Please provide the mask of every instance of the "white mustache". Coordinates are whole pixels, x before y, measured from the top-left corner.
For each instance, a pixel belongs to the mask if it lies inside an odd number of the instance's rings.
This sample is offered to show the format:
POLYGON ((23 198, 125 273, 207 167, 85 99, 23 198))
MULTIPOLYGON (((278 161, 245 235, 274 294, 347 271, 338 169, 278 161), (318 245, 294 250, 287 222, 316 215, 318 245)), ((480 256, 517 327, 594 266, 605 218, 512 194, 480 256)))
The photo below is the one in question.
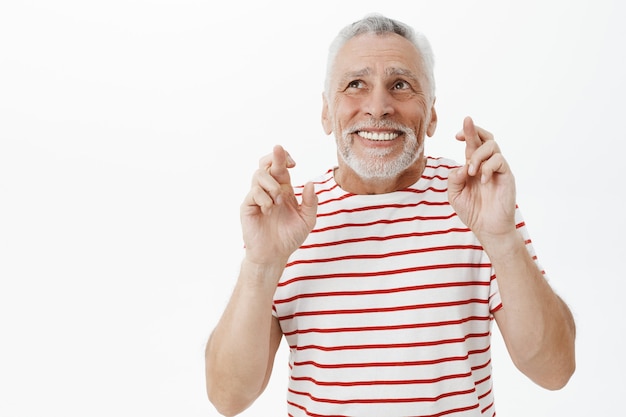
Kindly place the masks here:
POLYGON ((414 133, 411 129, 403 124, 392 121, 386 120, 378 120, 376 121, 370 121, 360 122, 346 129, 346 135, 355 133, 362 130, 373 129, 392 129, 407 134, 414 133))

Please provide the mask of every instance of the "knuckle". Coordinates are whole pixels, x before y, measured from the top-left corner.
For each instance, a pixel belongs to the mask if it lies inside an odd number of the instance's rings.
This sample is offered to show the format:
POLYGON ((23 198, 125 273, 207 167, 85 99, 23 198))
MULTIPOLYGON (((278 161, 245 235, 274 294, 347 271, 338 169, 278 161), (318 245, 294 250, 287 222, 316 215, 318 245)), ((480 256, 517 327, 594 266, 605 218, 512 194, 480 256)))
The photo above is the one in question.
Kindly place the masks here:
POLYGON ((267 169, 271 164, 272 158, 272 154, 269 154, 264 156, 259 159, 259 169, 267 169))
POLYGON ((261 169, 257 169, 253 174, 251 179, 251 183, 254 185, 259 183, 264 171, 261 169))

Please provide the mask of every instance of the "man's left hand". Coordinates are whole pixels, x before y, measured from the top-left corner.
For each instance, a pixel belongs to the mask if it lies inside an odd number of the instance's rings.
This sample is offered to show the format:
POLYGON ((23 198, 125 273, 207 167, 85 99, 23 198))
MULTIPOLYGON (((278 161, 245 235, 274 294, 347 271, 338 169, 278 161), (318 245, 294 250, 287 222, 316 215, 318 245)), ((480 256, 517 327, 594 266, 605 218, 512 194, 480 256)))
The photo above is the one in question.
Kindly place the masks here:
POLYGON ((507 162, 501 152, 491 133, 475 125, 471 117, 466 117, 463 124, 463 130, 456 135, 456 139, 465 142, 466 146, 465 152, 466 160, 465 165, 451 172, 448 184, 448 200, 461 219, 477 236, 483 245, 496 244, 499 239, 515 231, 515 213, 516 201, 515 180, 507 162))

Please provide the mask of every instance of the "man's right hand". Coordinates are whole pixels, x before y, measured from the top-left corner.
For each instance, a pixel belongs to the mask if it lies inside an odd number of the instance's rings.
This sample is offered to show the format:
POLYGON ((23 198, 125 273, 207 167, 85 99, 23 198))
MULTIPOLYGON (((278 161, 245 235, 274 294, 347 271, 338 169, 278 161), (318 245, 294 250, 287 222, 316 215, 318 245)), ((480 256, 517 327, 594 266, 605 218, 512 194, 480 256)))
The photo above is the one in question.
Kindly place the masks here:
POLYGON ((312 183, 305 184, 300 205, 297 200, 294 193, 288 169, 295 166, 295 162, 281 146, 277 145, 270 154, 260 159, 259 168, 253 176, 251 188, 242 205, 240 213, 244 241, 246 249, 246 260, 254 264, 267 265, 281 263, 283 267, 288 258, 304 241, 316 223, 317 203, 317 197, 312 183))

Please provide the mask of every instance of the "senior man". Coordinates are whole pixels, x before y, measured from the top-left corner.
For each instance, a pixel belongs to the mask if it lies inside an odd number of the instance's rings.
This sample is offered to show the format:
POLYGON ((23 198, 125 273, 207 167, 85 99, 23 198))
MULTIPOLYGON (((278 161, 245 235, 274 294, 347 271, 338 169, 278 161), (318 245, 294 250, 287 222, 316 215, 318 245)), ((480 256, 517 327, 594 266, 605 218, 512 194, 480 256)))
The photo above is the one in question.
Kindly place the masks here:
POLYGON ((491 360, 491 325, 495 319, 516 368, 546 389, 559 389, 566 384, 575 369, 575 325, 568 307, 552 290, 538 264, 526 226, 517 207, 514 176, 492 135, 466 118, 456 139, 465 142, 465 163, 424 156, 425 137, 434 135, 437 124, 432 51, 426 38, 403 23, 373 14, 344 28, 330 47, 321 119, 325 132, 336 137, 338 164, 304 186, 292 186, 289 171, 296 163, 280 145, 262 159, 240 211, 246 252, 233 294, 206 347, 207 392, 220 414, 237 415, 255 401, 267 385, 280 341, 285 336, 290 349, 286 412, 291 416, 495 416, 491 360))

